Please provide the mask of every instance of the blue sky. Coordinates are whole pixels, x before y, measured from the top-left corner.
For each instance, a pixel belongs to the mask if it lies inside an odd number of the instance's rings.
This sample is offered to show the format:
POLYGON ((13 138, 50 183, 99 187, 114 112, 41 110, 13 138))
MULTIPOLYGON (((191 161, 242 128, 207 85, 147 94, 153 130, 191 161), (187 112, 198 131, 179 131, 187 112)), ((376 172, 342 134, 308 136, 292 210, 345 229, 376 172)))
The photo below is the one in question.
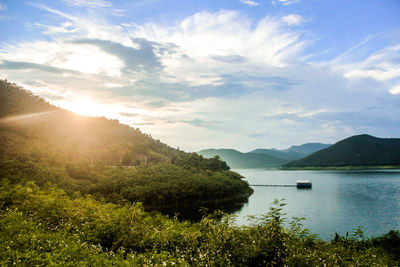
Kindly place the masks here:
POLYGON ((0 0, 0 76, 21 85, 57 105, 87 115, 106 116, 138 128, 168 144, 189 151, 195 151, 205 148, 234 148, 245 152, 257 148, 283 148, 308 142, 333 143, 351 135, 366 133, 381 137, 400 137, 400 0, 366 0, 362 1, 326 0, 281 0, 259 1, 242 0, 218 1, 165 1, 161 0, 123 1, 97 0, 34 0, 28 1, 0 0))

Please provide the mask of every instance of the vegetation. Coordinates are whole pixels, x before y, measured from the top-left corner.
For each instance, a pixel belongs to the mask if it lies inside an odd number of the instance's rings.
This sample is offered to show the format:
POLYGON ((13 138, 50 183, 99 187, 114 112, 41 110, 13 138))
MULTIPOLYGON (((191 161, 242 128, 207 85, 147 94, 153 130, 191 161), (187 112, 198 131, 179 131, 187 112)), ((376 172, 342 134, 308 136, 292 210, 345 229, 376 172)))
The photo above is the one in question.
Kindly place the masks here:
POLYGON ((302 159, 283 165, 284 168, 296 168, 313 167, 318 168, 333 167, 348 168, 348 166, 355 167, 363 167, 390 166, 400 166, 400 138, 378 138, 368 135, 358 135, 343 140, 327 148, 314 153, 302 159))
POLYGON ((196 223, 169 218, 156 212, 145 212, 142 205, 165 205, 183 201, 203 200, 222 196, 233 197, 252 192, 239 175, 228 170, 228 165, 217 158, 207 159, 195 154, 186 153, 169 147, 137 130, 103 118, 84 118, 54 107, 16 86, 5 81, 0 81, 0 88, 10 110, 2 113, 8 115, 0 120, 0 266, 37 266, 57 265, 74 266, 300 266, 394 266, 400 264, 400 233, 394 230, 379 238, 364 239, 361 229, 356 229, 351 237, 336 236, 331 242, 321 241, 301 227, 301 219, 294 219, 286 229, 283 225, 286 219, 282 211, 283 203, 276 201, 265 216, 251 218, 250 226, 239 227, 234 224, 234 217, 217 212, 196 223), (21 94, 26 101, 23 106, 10 100, 21 94))
POLYGON ((0 265, 32 265, 100 266, 116 265, 121 266, 164 266, 168 265, 189 266, 321 266, 394 266, 399 264, 400 232, 392 231, 381 237, 365 240, 362 235, 362 229, 356 229, 351 237, 336 236, 331 242, 321 241, 301 227, 301 219, 296 219, 291 222, 289 228, 284 228, 283 223, 286 219, 280 210, 284 204, 277 202, 270 208, 270 212, 263 216, 252 218, 253 225, 245 227, 234 226, 232 217, 226 216, 221 220, 217 220, 222 215, 217 213, 204 218, 198 223, 182 222, 153 213, 145 213, 140 204, 113 204, 97 201, 88 196, 82 197, 78 192, 72 199, 62 190, 51 185, 41 189, 33 183, 29 182, 15 186, 3 179, 0 185, 0 265))
POLYGON ((1 101, 0 110, 0 117, 18 114, 24 114, 42 112, 56 110, 56 108, 48 103, 42 98, 32 95, 31 93, 16 85, 8 82, 5 80, 0 80, 0 97, 1 101))

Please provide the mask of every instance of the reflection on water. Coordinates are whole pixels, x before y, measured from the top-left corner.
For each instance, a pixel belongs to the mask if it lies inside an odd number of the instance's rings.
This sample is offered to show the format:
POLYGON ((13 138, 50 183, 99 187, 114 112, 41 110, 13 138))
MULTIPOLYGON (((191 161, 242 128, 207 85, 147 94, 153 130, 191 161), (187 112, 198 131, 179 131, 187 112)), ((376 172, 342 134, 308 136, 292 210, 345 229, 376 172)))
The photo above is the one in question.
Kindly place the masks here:
POLYGON ((274 199, 284 199, 287 204, 284 209, 288 217, 305 217, 304 226, 324 239, 329 239, 333 238, 335 231, 343 235, 361 225, 365 230, 366 236, 375 236, 385 233, 391 229, 400 230, 400 171, 298 171, 261 170, 235 170, 248 179, 250 184, 295 184, 296 180, 311 179, 313 183, 312 190, 297 189, 293 187, 267 187, 255 186, 253 194, 240 210, 236 212, 238 225, 248 224, 247 216, 266 213, 274 199))
MULTIPOLYGON (((156 210, 159 211, 163 214, 172 217, 176 216, 180 220, 188 220, 193 222, 197 222, 201 220, 204 215, 210 214, 217 210, 219 210, 229 214, 233 214, 241 210, 246 203, 247 205, 249 198, 247 197, 245 198, 239 199, 232 201, 217 201, 208 203, 187 205, 180 205, 156 210)), ((148 209, 147 209, 146 211, 152 211, 148 209)))

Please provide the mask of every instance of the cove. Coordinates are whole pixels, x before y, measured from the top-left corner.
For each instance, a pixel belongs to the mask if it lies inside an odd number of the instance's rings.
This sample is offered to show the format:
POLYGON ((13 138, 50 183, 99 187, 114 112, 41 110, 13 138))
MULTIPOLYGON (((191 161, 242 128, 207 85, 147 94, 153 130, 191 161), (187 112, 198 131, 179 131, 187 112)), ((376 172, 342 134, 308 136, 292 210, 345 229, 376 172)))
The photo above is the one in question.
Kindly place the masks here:
POLYGON ((336 171, 332 170, 316 171, 294 171, 247 169, 237 169, 236 171, 245 177, 249 184, 265 185, 282 184, 296 184, 296 180, 312 179, 312 189, 298 189, 294 187, 271 187, 253 186, 254 192, 242 206, 232 214, 237 215, 236 222, 239 226, 249 224, 246 216, 251 215, 265 214, 275 199, 283 199, 286 204, 283 211, 287 214, 287 218, 298 217, 305 217, 304 226, 324 240, 331 240, 336 232, 342 235, 351 234, 352 230, 361 225, 364 229, 364 234, 368 237, 380 235, 392 230, 400 230, 400 170, 378 170, 336 171))

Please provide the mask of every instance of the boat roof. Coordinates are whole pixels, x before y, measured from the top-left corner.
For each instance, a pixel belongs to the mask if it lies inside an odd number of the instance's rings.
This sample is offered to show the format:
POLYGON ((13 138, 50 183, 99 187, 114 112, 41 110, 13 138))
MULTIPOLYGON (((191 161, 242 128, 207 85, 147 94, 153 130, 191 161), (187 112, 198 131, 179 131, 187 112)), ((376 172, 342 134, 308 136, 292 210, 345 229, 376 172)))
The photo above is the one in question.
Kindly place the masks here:
POLYGON ((311 180, 297 180, 296 183, 311 183, 311 180))

